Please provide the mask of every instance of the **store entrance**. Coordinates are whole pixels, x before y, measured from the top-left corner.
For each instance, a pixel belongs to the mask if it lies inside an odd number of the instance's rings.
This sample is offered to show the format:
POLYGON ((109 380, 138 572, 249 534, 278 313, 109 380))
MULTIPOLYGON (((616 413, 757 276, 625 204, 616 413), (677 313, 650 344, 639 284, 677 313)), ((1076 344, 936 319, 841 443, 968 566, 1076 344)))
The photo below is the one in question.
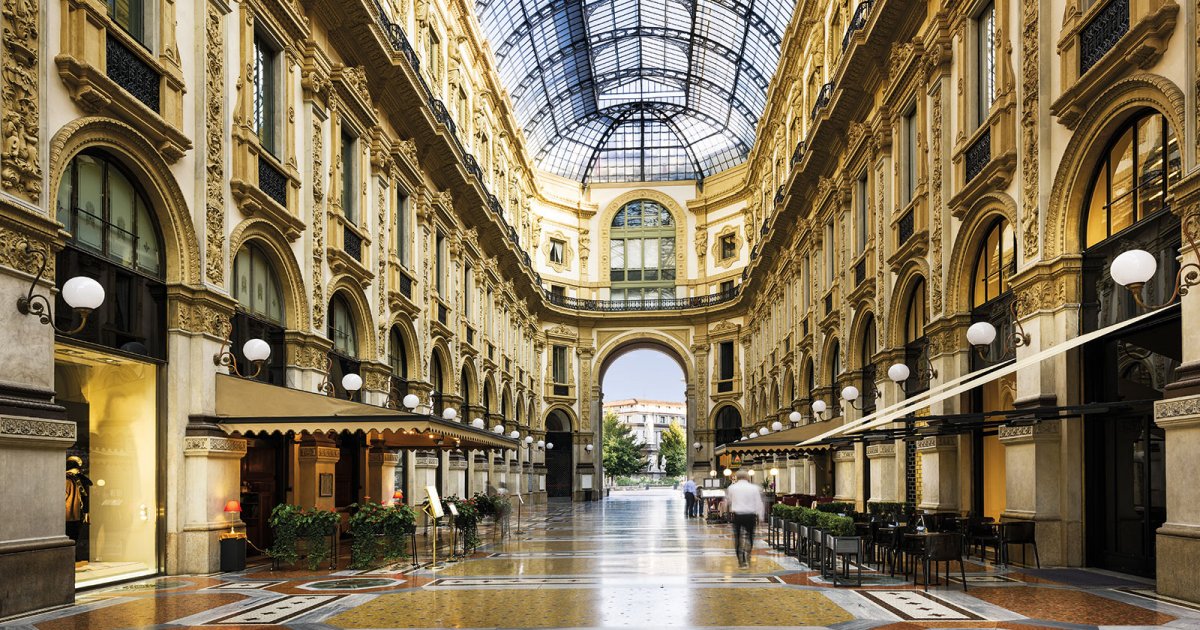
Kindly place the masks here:
POLYGON ((572 437, 570 423, 563 413, 556 410, 551 413, 546 422, 546 442, 554 446, 546 450, 546 464, 547 468, 546 483, 547 498, 571 498, 573 479, 572 437))

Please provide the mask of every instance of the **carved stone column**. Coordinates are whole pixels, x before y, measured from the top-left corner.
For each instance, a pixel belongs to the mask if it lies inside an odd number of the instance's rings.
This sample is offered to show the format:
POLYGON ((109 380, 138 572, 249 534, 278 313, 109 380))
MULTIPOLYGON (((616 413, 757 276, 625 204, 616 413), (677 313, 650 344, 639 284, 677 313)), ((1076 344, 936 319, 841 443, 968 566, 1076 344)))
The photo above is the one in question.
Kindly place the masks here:
POLYGON ((367 482, 364 499, 385 505, 391 502, 395 489, 395 471, 400 459, 399 455, 377 444, 370 448, 367 455, 367 482))
POLYGON ((447 460, 447 469, 444 476, 445 488, 446 494, 462 497, 466 497, 467 471, 468 466, 466 458, 461 452, 455 451, 450 451, 447 460))
POLYGON ((935 436, 922 439, 916 443, 917 456, 921 458, 921 501, 917 508, 938 512, 950 512, 958 510, 958 457, 957 438, 953 436, 935 436))
POLYGON ((1041 560, 1051 565, 1069 565, 1070 542, 1066 540, 1061 513, 1061 485, 1057 482, 1062 474, 1061 431, 1062 421, 1046 421, 1033 425, 1000 427, 999 440, 1005 445, 1006 467, 1006 507, 1001 518, 1012 520, 1037 520, 1036 533, 1041 560))
POLYGON ((319 434, 305 437, 300 443, 298 459, 298 468, 295 484, 298 504, 306 508, 313 507, 324 510, 334 509, 333 487, 336 464, 340 458, 340 451, 329 438, 319 434), (322 492, 321 475, 330 475, 326 479, 325 492, 322 492))
MULTIPOLYGON (((240 498, 240 462, 248 450, 245 439, 228 437, 212 425, 191 424, 184 442, 185 472, 189 481, 184 487, 185 494, 180 503, 184 511, 184 523, 180 538, 178 568, 181 573, 210 573, 220 568, 219 534, 231 527, 223 508, 227 500, 240 498)), ((241 525, 240 518, 234 525, 241 525)))
POLYGON ((854 502, 856 498, 857 478, 855 474, 856 470, 855 463, 856 459, 854 450, 846 449, 833 452, 835 486, 834 491, 834 498, 839 501, 854 502))
POLYGON ((896 501, 895 491, 896 487, 896 444, 892 442, 869 444, 865 450, 865 456, 871 462, 870 469, 870 496, 866 498, 866 503, 877 502, 892 502, 896 501))
POLYGON ((1166 502, 1167 520, 1157 531, 1156 552, 1157 558, 1156 569, 1157 591, 1163 595, 1200 601, 1200 572, 1196 571, 1200 563, 1200 484, 1184 481, 1200 479, 1200 460, 1196 456, 1200 451, 1200 395, 1158 401, 1155 406, 1155 421, 1165 432, 1166 502))

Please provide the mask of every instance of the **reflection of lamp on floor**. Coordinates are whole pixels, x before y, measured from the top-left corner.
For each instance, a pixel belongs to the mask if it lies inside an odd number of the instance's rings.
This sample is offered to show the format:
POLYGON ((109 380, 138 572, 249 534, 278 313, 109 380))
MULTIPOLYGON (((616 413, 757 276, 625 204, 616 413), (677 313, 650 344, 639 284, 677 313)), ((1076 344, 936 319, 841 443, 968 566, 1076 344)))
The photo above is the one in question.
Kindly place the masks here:
MULTIPOLYGON (((227 514, 241 514, 242 509, 238 500, 230 499, 226 504, 223 511, 227 514)), ((234 516, 230 522, 231 524, 231 529, 230 533, 232 534, 236 533, 234 524, 239 516, 234 516)))

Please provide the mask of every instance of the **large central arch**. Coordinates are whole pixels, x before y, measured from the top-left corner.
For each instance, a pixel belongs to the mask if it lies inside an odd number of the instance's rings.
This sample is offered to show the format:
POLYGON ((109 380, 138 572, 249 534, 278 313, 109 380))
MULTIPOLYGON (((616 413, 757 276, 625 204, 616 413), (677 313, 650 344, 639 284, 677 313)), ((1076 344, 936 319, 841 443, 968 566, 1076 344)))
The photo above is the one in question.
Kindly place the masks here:
MULTIPOLYGON (((593 440, 597 447, 595 462, 597 479, 603 479, 602 453, 603 403, 603 382, 608 370, 617 359, 634 350, 649 349, 661 352, 676 362, 682 370, 686 384, 686 445, 694 442, 697 425, 701 423, 702 410, 698 405, 695 397, 696 387, 696 371, 694 367, 694 358, 684 340, 667 332, 649 329, 636 329, 622 332, 606 339, 599 330, 602 340, 593 358, 591 382, 587 383, 593 393, 591 407, 593 440)), ((690 471, 693 467, 694 450, 688 447, 686 469, 690 471)))

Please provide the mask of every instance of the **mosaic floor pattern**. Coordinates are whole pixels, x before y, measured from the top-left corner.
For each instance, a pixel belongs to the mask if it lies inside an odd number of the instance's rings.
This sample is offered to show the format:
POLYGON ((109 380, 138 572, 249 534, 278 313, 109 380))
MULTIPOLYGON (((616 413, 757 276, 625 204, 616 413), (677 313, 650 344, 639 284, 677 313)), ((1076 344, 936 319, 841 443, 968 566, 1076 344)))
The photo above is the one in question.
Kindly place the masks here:
POLYGON ((801 562, 759 544, 749 569, 737 568, 728 527, 681 517, 683 500, 674 493, 652 492, 623 493, 596 504, 553 504, 526 515, 521 536, 496 541, 489 529, 480 533, 486 544, 472 557, 430 568, 426 549, 419 564, 399 563, 366 571, 349 570, 344 559, 339 570, 311 572, 293 566, 276 572, 262 562, 241 573, 157 578, 78 594, 75 606, 1 621, 0 628, 67 630, 135 628, 300 628, 318 630, 341 628, 495 628, 833 627, 842 630, 933 628, 1044 628, 1149 627, 1200 628, 1200 607, 1155 596, 1152 584, 1086 570, 1032 571, 967 562, 965 591, 957 575, 926 592, 900 577, 881 576, 867 568, 862 587, 834 587, 801 562))

